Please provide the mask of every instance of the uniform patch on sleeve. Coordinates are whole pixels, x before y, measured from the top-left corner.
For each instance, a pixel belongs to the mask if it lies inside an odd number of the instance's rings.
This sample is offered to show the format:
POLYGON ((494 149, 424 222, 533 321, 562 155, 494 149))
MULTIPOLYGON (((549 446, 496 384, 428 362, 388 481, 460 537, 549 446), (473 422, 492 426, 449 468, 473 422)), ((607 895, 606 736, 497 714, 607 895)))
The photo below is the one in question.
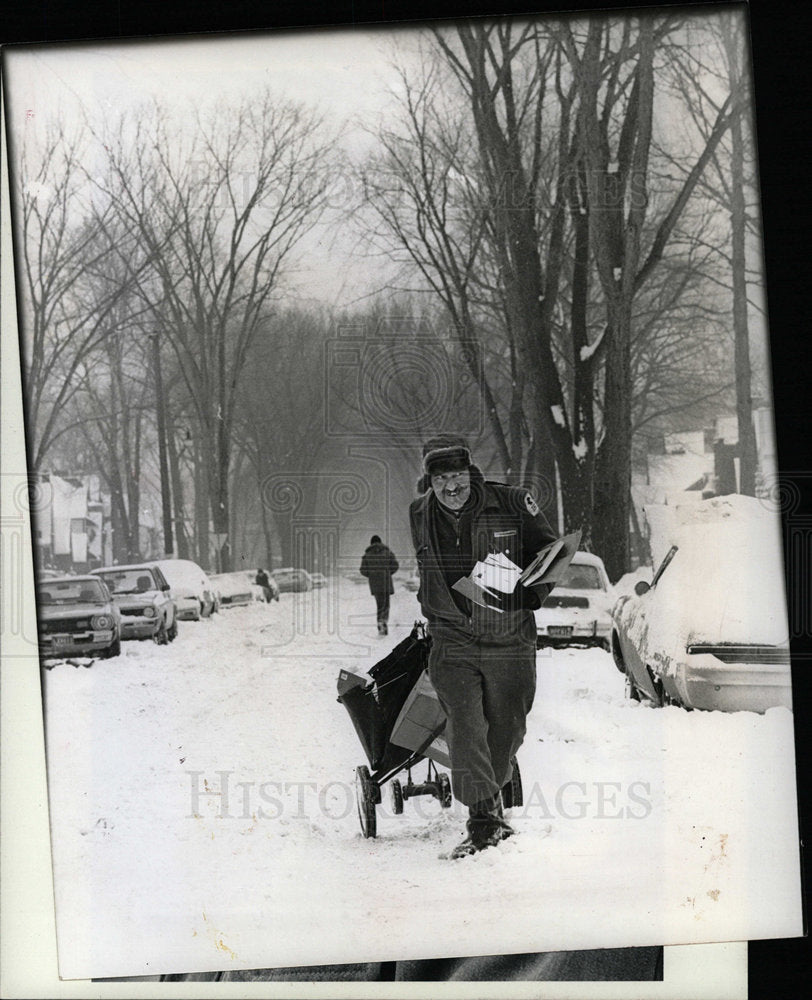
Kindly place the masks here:
POLYGON ((532 495, 528 492, 525 496, 525 504, 529 512, 532 516, 536 516, 540 514, 540 509, 532 495))

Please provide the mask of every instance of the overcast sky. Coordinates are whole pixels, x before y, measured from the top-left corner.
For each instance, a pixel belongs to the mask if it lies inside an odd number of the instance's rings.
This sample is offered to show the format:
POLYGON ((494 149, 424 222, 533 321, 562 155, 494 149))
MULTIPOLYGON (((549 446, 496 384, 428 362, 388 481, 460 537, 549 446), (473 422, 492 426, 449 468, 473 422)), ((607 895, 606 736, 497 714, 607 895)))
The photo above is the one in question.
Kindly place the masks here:
MULTIPOLYGON (((77 121, 83 113, 112 120, 124 109, 157 99, 171 112, 216 100, 236 99, 269 87, 274 93, 319 109, 330 123, 343 126, 344 145, 356 158, 370 141, 362 126, 373 126, 392 106, 397 82, 392 59, 405 59, 416 49, 419 28, 383 28, 375 30, 344 29, 277 32, 125 43, 43 46, 7 50, 10 128, 17 139, 32 128, 39 134, 50 120, 77 121)), ((306 239, 294 279, 300 296, 343 305, 367 295, 383 282, 383 267, 364 257, 349 234, 333 220, 306 239)))

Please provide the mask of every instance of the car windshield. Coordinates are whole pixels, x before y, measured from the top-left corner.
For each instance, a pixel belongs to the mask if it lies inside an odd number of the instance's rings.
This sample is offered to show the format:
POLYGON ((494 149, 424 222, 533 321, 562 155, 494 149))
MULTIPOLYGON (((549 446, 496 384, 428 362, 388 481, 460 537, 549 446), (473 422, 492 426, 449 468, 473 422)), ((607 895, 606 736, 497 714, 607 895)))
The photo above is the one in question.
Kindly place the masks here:
POLYGON ((92 603, 97 604, 105 603, 108 599, 103 586, 98 580, 79 580, 61 581, 52 580, 37 589, 37 599, 42 606, 92 603))
POLYGON ((107 585, 113 595, 135 594, 157 589, 156 583, 149 568, 135 568, 124 570, 109 571, 99 574, 107 585))
POLYGON ((602 589, 602 583, 598 569, 594 566, 571 563, 560 582, 559 587, 583 590, 602 589))

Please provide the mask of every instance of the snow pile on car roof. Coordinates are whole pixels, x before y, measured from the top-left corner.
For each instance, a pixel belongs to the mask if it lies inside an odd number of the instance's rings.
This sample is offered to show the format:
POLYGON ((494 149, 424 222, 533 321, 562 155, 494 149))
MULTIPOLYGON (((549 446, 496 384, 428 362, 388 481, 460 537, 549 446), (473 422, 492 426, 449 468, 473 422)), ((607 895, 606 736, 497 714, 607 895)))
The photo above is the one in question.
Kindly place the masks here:
POLYGON ((651 544, 655 571, 670 547, 675 544, 679 549, 656 587, 657 616, 647 616, 647 627, 657 629, 658 647, 676 654, 689 643, 784 644, 788 637, 780 522, 777 513, 766 500, 738 495, 731 495, 651 512, 645 509, 652 532, 651 544))

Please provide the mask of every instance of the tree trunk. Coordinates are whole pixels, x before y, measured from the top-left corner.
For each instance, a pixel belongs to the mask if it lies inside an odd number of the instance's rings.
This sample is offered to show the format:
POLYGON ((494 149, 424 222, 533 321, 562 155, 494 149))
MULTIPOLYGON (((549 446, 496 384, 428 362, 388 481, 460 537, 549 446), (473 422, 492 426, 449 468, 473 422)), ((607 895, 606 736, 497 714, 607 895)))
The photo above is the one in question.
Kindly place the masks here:
POLYGON ((156 427, 158 442, 160 479, 161 488, 163 538, 163 551, 166 557, 171 558, 174 553, 174 545, 172 523, 171 493, 167 453, 165 407, 159 337, 156 333, 153 337, 153 355, 155 382, 156 427))
MULTIPOLYGON (((746 262, 745 253, 746 223, 746 209, 744 191, 744 150, 741 113, 736 113, 731 120, 731 207, 732 273, 732 303, 734 338, 734 354, 740 471, 739 492, 755 496, 757 455, 755 433, 752 415, 752 384, 747 307, 746 262)), ((730 65, 731 89, 742 86, 739 60, 738 33, 729 32, 724 36, 730 65)))
POLYGON ((190 547, 185 525, 184 495, 174 423, 171 416, 171 411, 167 409, 166 444, 173 506, 172 510, 178 551, 177 556, 181 559, 190 559, 190 547))
POLYGON ((208 570, 210 563, 209 540, 209 517, 208 484, 209 480, 207 469, 210 459, 205 447, 201 447, 198 433, 194 438, 195 536, 195 544, 197 556, 196 560, 203 569, 208 570))
POLYGON ((598 451, 594 481, 594 505, 593 538, 595 549, 603 558, 610 579, 615 583, 630 567, 630 546, 629 542, 631 491, 631 394, 629 352, 631 319, 630 303, 621 303, 615 311, 611 328, 605 335, 612 338, 607 355, 604 402, 604 438, 598 451))

